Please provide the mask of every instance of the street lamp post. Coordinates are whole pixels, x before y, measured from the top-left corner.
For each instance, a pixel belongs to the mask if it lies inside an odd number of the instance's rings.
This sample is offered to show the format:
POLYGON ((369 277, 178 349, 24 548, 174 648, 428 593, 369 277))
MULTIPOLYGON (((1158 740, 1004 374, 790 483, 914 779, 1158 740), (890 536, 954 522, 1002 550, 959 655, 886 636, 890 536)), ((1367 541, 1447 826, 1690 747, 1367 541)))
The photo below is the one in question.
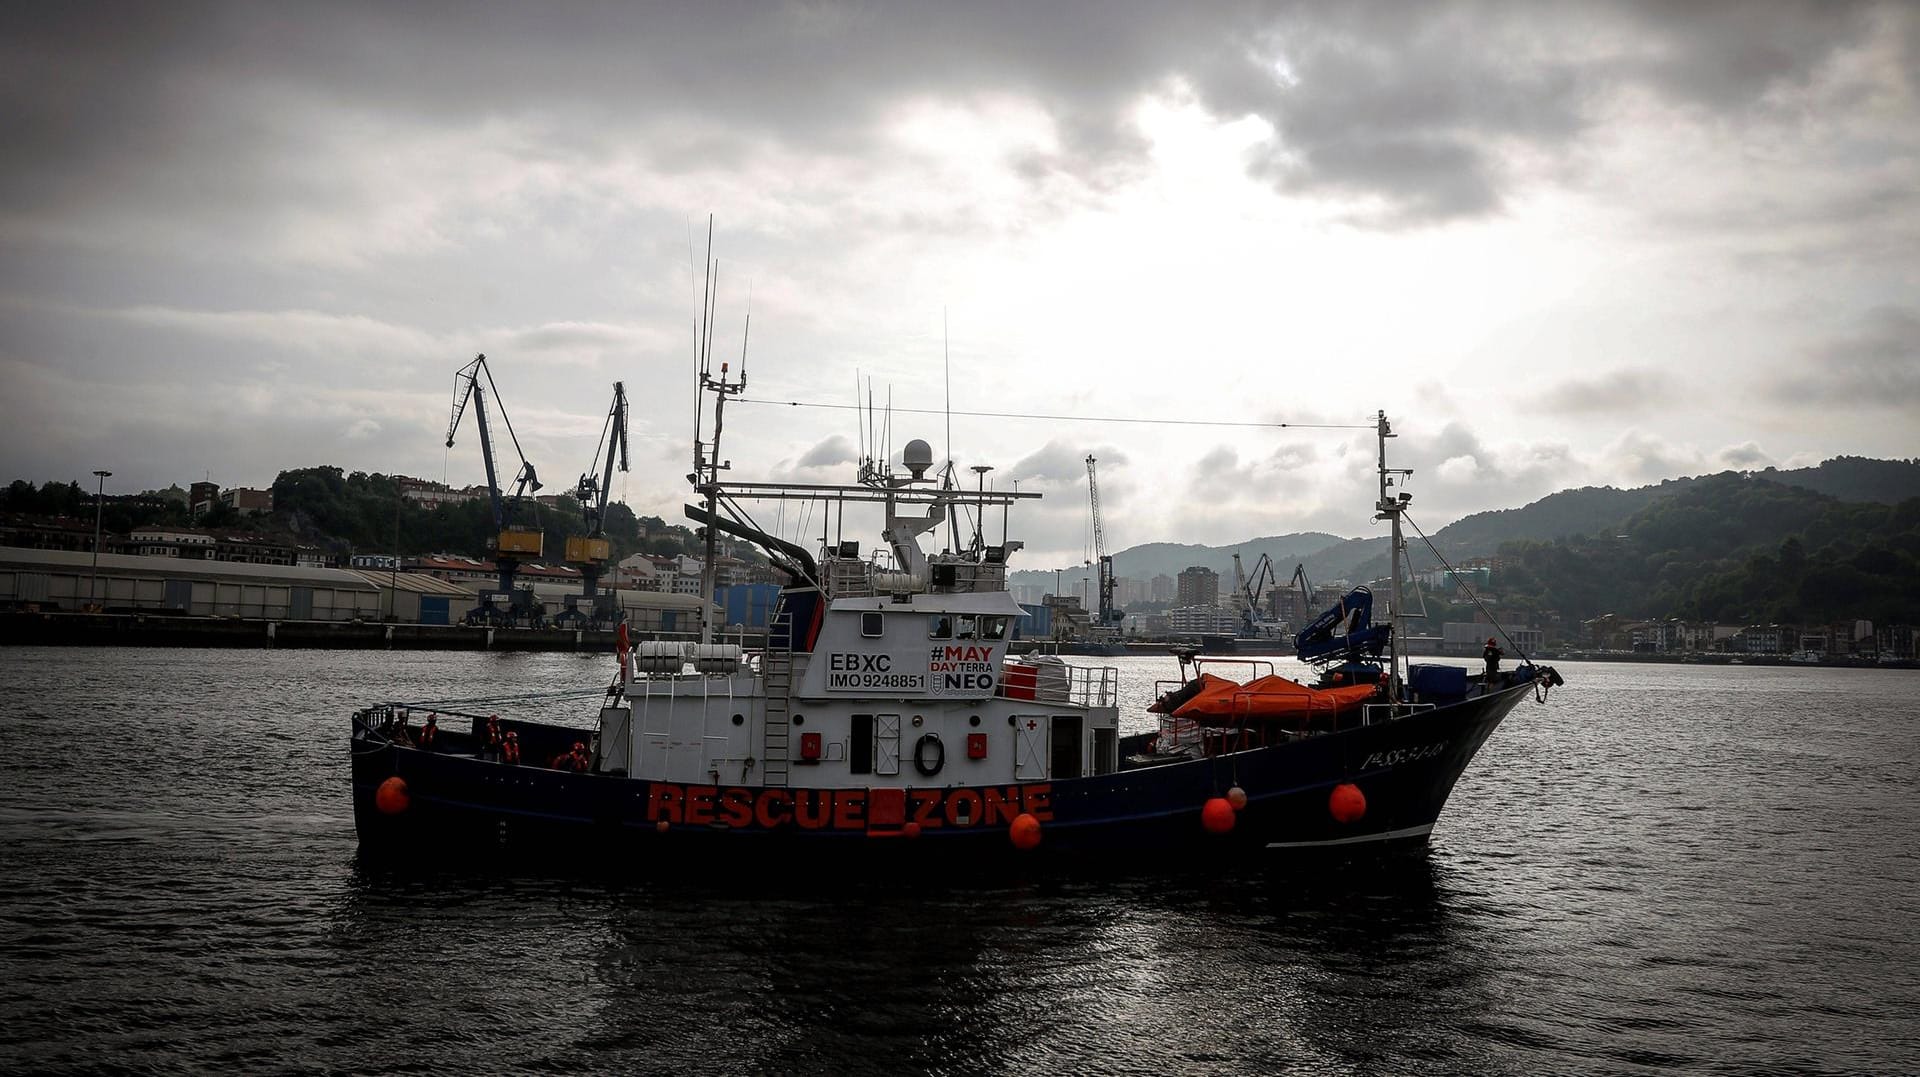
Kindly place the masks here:
POLYGON ((95 605, 97 601, 97 572, 102 533, 102 520, 104 479, 111 476, 113 472, 106 470, 96 470, 92 473, 97 477, 96 508, 96 525, 92 553, 92 564, 89 591, 89 606, 95 605))

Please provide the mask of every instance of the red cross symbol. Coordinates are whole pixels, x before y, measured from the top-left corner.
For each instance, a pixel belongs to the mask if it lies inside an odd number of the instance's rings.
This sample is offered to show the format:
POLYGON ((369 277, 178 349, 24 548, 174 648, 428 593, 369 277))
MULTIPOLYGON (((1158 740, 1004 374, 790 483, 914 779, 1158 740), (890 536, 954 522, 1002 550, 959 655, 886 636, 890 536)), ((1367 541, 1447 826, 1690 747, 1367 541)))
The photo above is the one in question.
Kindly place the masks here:
POLYGON ((1033 719, 1029 719, 1027 723, 1027 728, 1031 731, 1037 728, 1037 721, 1033 719))

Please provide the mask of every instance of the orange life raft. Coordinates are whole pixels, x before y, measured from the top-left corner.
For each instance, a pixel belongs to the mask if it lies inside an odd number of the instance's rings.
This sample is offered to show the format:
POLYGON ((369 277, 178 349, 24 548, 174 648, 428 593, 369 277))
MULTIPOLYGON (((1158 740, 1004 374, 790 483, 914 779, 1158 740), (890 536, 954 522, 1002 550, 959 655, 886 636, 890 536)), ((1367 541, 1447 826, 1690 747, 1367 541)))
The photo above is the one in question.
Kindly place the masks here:
POLYGON ((1172 711, 1175 717, 1191 719, 1206 724, 1222 724, 1249 719, 1266 720, 1309 720, 1315 717, 1332 716, 1355 709, 1376 695, 1376 686, 1365 685, 1320 689, 1309 687, 1276 675, 1268 675, 1243 684, 1209 674, 1201 674, 1201 688, 1172 711))

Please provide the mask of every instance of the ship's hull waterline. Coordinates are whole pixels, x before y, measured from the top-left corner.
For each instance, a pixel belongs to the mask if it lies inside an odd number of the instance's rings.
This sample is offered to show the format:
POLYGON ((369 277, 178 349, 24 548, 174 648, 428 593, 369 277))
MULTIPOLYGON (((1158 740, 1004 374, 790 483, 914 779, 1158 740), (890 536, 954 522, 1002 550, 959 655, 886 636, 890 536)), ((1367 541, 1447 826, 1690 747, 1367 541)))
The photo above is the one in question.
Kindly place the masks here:
MULTIPOLYGON (((362 848, 410 856, 479 848, 506 855, 590 849, 596 860, 628 851, 621 863, 643 865, 647 854, 855 855, 888 861, 959 854, 1012 858, 1071 853, 1138 855, 1244 854, 1249 850, 1360 849, 1425 843, 1456 781, 1506 714, 1534 690, 1522 684, 1408 716, 1264 747, 1071 779, 987 787, 955 785, 896 788, 806 788, 799 772, 792 787, 694 785, 506 764, 465 753, 470 737, 449 735, 441 752, 387 744, 357 716, 352 791, 362 848), (1203 825, 1203 805, 1238 787, 1247 799, 1223 834, 1203 825), (1330 802, 1333 789, 1347 783, 1359 788, 1365 806, 1358 818, 1336 819, 1330 802), (1012 821, 1023 813, 1039 820, 1041 841, 1029 850, 1011 841, 1012 821)), ((581 735, 578 730, 516 723, 536 749, 581 735)))

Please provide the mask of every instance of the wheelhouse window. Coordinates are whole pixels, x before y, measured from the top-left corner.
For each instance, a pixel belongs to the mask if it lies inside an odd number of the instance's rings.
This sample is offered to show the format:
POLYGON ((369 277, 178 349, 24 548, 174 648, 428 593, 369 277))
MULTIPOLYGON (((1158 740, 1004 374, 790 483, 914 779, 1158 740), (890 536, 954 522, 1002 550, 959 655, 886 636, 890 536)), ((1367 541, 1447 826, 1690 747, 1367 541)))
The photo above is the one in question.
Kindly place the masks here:
POLYGON ((861 632, 863 637, 870 638, 878 638, 882 636, 884 631, 884 615, 880 612, 862 612, 861 617, 861 632))
POLYGON ((960 639, 975 639, 977 634, 977 624, 976 617, 972 615, 961 615, 957 618, 956 637, 960 639))
POLYGON ((979 621, 979 630, 980 638, 988 640, 1000 640, 1005 639, 1010 619, 1003 616, 980 616, 979 621))
POLYGON ((952 639, 953 631, 952 619, 945 615, 939 615, 931 618, 928 636, 929 639, 952 639))

